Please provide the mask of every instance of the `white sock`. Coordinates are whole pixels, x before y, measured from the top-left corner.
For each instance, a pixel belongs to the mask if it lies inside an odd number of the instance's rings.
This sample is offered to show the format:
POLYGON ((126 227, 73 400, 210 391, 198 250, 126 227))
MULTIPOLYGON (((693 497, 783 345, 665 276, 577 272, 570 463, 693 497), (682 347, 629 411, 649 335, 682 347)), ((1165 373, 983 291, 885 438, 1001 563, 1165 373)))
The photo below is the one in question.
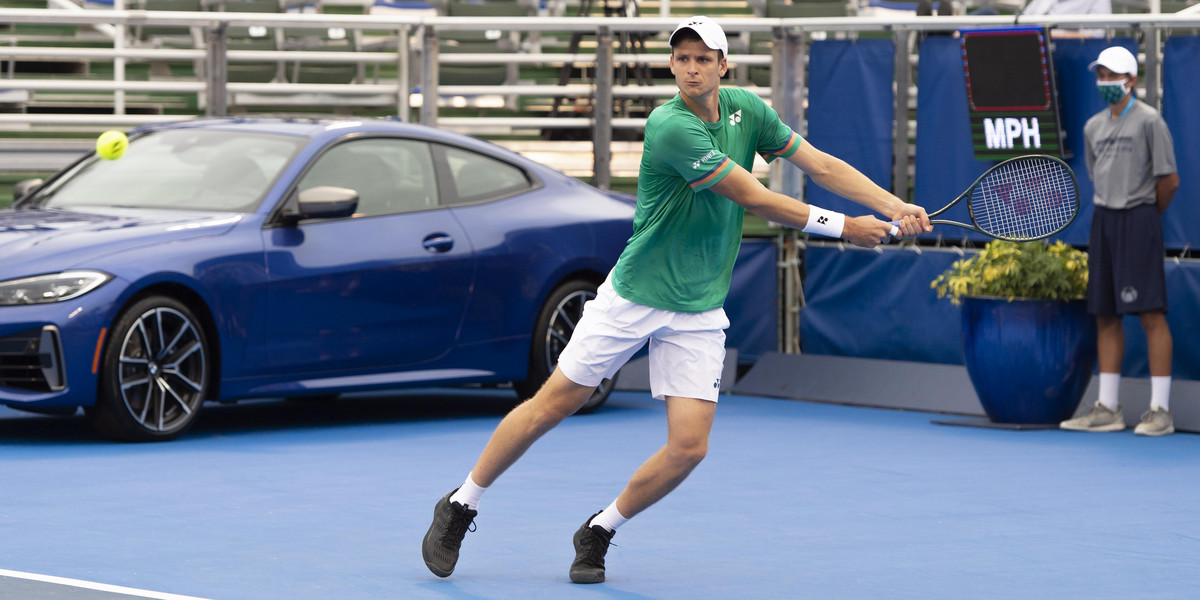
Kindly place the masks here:
POLYGON ((1116 411, 1119 406, 1118 394, 1119 390, 1120 373, 1110 373, 1100 372, 1099 377, 1098 400, 1103 406, 1112 411, 1116 411))
POLYGON ((487 488, 480 486, 473 481, 469 473, 467 478, 460 488, 450 497, 449 502, 457 502, 469 509, 476 510, 479 504, 482 495, 487 488))
POLYGON ((621 515, 617 508, 615 499, 607 508, 591 519, 589 525, 599 525, 609 531, 614 531, 620 526, 627 522, 629 519, 621 515))
POLYGON ((1151 376, 1151 410, 1157 408, 1165 411, 1169 411, 1169 399, 1171 383, 1171 376, 1151 376))

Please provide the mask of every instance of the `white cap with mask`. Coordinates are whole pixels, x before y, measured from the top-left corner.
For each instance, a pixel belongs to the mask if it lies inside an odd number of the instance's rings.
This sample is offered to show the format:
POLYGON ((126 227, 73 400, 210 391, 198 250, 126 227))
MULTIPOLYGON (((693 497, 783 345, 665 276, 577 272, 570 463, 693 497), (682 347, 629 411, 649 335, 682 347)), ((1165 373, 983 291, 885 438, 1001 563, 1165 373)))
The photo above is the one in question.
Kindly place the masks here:
POLYGON ((1114 46, 1105 49, 1099 55, 1097 60, 1092 62, 1088 67, 1090 71, 1095 71, 1098 66, 1103 66, 1115 74, 1137 75, 1138 71, 1138 63, 1136 58, 1130 51, 1123 47, 1118 46, 1114 46))
MULTIPOLYGON (((1138 68, 1137 60, 1132 53, 1122 47, 1115 46, 1107 48, 1101 52, 1097 60, 1089 64, 1089 70, 1094 71, 1101 65, 1114 74, 1125 76, 1119 80, 1110 80, 1097 78, 1097 89, 1102 99, 1111 106, 1119 104, 1133 91, 1132 78, 1137 76, 1138 68)), ((1135 106, 1130 101, 1120 116, 1124 115, 1135 106)))
POLYGON ((722 28, 713 20, 705 16, 696 16, 683 20, 672 33, 669 39, 669 44, 674 48, 675 37, 682 29, 690 29, 698 34, 708 48, 721 51, 723 57, 728 57, 728 41, 722 28))

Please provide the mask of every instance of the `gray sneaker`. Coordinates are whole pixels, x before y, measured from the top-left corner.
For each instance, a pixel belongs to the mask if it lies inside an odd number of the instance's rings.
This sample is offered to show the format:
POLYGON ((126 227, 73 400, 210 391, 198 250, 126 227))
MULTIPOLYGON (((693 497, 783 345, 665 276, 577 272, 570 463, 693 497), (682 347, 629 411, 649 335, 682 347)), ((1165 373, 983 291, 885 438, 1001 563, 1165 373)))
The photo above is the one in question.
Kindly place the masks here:
POLYGON ((1164 410, 1155 408, 1148 411, 1142 415, 1141 422, 1135 427, 1135 434, 1149 436, 1159 436, 1172 434, 1174 431, 1172 413, 1168 410, 1164 410))
POLYGON ((1097 401, 1091 411, 1082 416, 1064 421, 1060 425, 1061 429, 1078 431, 1101 432, 1123 431, 1126 427, 1120 406, 1115 411, 1107 408, 1101 402, 1097 401))

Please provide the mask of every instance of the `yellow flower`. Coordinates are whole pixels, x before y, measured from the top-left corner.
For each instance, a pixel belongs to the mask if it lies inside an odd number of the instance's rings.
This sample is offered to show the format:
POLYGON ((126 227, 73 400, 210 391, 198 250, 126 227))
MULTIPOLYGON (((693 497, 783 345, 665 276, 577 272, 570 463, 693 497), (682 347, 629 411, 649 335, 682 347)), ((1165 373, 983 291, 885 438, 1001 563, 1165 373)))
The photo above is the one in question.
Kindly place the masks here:
POLYGON ((948 297, 957 304, 961 296, 989 296, 1057 300, 1071 300, 1083 298, 1086 293, 1087 279, 1087 254, 1060 241, 1050 244, 1043 242, 1014 243, 996 240, 989 243, 979 252, 970 258, 958 260, 931 283, 931 288, 936 290, 940 298, 948 297))

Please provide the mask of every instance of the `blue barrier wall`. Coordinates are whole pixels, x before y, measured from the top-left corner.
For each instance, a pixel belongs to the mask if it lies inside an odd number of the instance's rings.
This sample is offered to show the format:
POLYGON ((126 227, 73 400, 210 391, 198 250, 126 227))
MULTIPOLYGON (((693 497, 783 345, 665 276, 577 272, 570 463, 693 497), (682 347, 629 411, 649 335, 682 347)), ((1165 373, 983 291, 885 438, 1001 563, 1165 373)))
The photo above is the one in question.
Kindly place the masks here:
MULTIPOLYGON (((973 152, 960 40, 951 37, 935 36, 926 38, 920 46, 917 82, 917 131, 914 170, 914 202, 932 211, 940 208, 960 194, 993 163, 975 160, 973 152)), ((949 239, 985 239, 983 235, 956 228, 941 227, 928 237, 944 236, 949 239)), ((945 219, 970 223, 967 207, 961 203, 942 215, 945 219)))
POLYGON ((777 259, 777 248, 771 239, 745 239, 742 244, 732 277, 730 293, 725 304, 725 309, 730 321, 730 326, 726 333, 726 348, 738 349, 738 362, 751 364, 764 354, 778 350, 778 325, 779 321, 777 259))
MULTIPOLYGON (((954 261, 977 252, 946 249, 884 247, 877 251, 836 244, 810 244, 803 255, 807 274, 804 284, 806 304, 801 316, 801 338, 805 353, 963 365, 960 308, 945 299, 938 299, 929 284, 954 261)), ((1168 322, 1175 340, 1174 377, 1200 381, 1200 346, 1189 342, 1200 307, 1200 260, 1165 260, 1169 302, 1168 322)), ((1126 351, 1122 372, 1128 376, 1148 377, 1145 337, 1135 317, 1125 318, 1126 351)))
MULTIPOLYGON (((815 147, 840 158, 855 167, 885 189, 890 189, 893 148, 894 95, 892 83, 894 70, 894 43, 889 39, 819 41, 812 44, 809 62, 807 138, 815 147)), ((806 179, 805 199, 812 204, 853 215, 869 214, 868 209, 833 194, 806 179)))
MULTIPOLYGON (((938 300, 928 284, 960 255, 950 249, 883 248, 878 252, 820 243, 810 245, 805 256, 805 306, 800 325, 803 350, 808 353, 955 364, 962 364, 960 310, 946 300, 938 300)), ((958 195, 993 163, 974 160, 959 39, 936 36, 925 39, 919 48, 916 149, 914 188, 916 203, 935 210, 958 195)), ((818 148, 849 156, 848 162, 878 175, 884 162, 876 152, 866 152, 846 139, 858 136, 890 149, 892 95, 882 92, 882 81, 892 82, 892 70, 874 48, 821 47, 835 42, 815 42, 809 89, 815 100, 808 107, 809 138, 818 148), (851 68, 840 61, 861 60, 864 64, 851 68)), ((1200 110, 1195 109, 1196 87, 1200 77, 1200 36, 1172 36, 1163 47, 1163 113, 1175 142, 1181 186, 1163 220, 1168 248, 1200 247, 1200 110)), ((1055 40, 1054 61, 1068 161, 1078 176, 1081 196, 1080 217, 1058 239, 1086 248, 1091 218, 1093 189, 1082 154, 1082 128, 1087 119, 1105 107, 1095 90, 1095 77, 1086 69, 1104 47, 1118 43, 1136 52, 1135 40, 1055 40)), ((1167 318, 1176 339, 1174 373, 1177 378, 1200 380, 1200 347, 1187 342, 1200 314, 1200 261, 1166 259, 1170 310, 1167 318)), ((1125 319, 1127 350, 1122 370, 1127 376, 1148 376, 1144 335, 1134 317, 1125 319)), ((811 185, 809 201, 860 215, 864 210, 811 185)), ((930 236, 986 242, 986 237, 943 225, 930 236)), ((965 206, 947 212, 947 218, 969 222, 965 206)))
POLYGON ((914 251, 889 248, 879 252, 862 250, 851 246, 822 246, 809 244, 804 255, 806 275, 803 286, 806 302, 801 315, 801 343, 805 353, 953 364, 962 364, 961 340, 958 328, 959 310, 949 302, 938 299, 929 284, 940 273, 961 257, 961 253, 945 249, 914 251))
POLYGON ((1163 113, 1175 141, 1176 158, 1180 179, 1180 187, 1172 204, 1164 215, 1164 238, 1169 247, 1178 248, 1189 244, 1193 249, 1200 245, 1200 186, 1200 112, 1197 108, 1197 88, 1200 81, 1200 36, 1172 36, 1165 44, 1163 67, 1165 88, 1163 98, 1163 113))

